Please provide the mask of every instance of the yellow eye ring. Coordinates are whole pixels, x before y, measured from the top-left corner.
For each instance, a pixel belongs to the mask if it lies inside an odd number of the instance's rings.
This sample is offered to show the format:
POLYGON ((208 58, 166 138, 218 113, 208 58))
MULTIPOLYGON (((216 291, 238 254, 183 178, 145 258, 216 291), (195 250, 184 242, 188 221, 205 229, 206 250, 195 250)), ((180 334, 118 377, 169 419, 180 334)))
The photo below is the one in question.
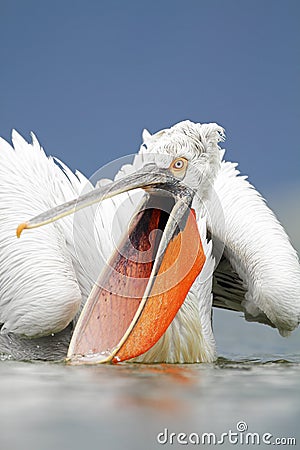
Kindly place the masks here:
POLYGON ((175 172, 179 172, 183 170, 186 170, 188 162, 186 158, 180 157, 178 158, 177 158, 172 162, 170 166, 170 170, 175 172))

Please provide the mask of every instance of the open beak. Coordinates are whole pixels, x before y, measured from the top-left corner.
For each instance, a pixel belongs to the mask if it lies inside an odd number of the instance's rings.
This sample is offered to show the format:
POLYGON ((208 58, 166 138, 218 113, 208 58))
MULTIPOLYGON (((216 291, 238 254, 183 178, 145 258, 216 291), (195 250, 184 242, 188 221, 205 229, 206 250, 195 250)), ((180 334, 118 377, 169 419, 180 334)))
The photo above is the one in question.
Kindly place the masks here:
POLYGON ((77 322, 68 351, 67 360, 73 364, 115 362, 132 359, 144 353, 156 344, 168 328, 185 299, 188 291, 204 265, 205 258, 194 213, 190 206, 194 195, 166 170, 159 169, 153 164, 147 164, 141 171, 93 191, 75 200, 59 206, 19 226, 17 231, 18 237, 24 228, 34 228, 54 221, 87 206, 118 194, 137 188, 144 188, 148 194, 139 206, 129 228, 95 284, 77 322))

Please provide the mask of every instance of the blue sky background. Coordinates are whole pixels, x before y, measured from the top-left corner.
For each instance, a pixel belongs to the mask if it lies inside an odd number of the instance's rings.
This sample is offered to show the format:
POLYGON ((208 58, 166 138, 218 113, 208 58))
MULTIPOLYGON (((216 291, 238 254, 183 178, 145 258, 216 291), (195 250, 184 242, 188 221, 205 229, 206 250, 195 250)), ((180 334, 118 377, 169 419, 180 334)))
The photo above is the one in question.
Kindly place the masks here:
POLYGON ((137 151, 142 128, 147 127, 153 132, 185 119, 201 122, 217 122, 225 127, 227 134, 227 159, 238 161, 242 172, 249 174, 251 180, 267 198, 274 198, 283 189, 293 189, 300 184, 299 174, 300 162, 299 142, 300 108, 300 2, 296 0, 208 0, 121 1, 33 0, 0 0, 0 50, 1 54, 0 87, 0 135, 10 140, 11 128, 17 128, 27 139, 31 130, 35 132, 48 153, 58 156, 73 169, 77 168, 89 177, 99 166, 116 158, 137 151))
MULTIPOLYGON (((269 201, 288 231, 296 247, 300 250, 300 176, 299 125, 300 121, 300 2, 296 0, 147 0, 107 1, 47 0, 0 0, 0 135, 10 140, 11 129, 15 128, 27 138, 32 129, 48 153, 57 156, 73 169, 80 169, 87 177, 105 163, 136 151, 140 142, 142 129, 146 127, 153 132, 185 119, 201 122, 217 122, 225 127, 227 134, 227 159, 239 162, 241 171, 249 175, 251 181, 269 201)), ((290 351, 291 341, 298 347, 300 329, 294 336, 294 341, 282 340, 273 329, 240 321, 236 315, 227 315, 217 311, 215 316, 218 347, 222 355, 222 344, 227 352, 232 346, 232 335, 242 330, 244 339, 231 351, 246 355, 248 342, 256 348, 290 351), (231 324, 228 329, 223 323, 231 324)))

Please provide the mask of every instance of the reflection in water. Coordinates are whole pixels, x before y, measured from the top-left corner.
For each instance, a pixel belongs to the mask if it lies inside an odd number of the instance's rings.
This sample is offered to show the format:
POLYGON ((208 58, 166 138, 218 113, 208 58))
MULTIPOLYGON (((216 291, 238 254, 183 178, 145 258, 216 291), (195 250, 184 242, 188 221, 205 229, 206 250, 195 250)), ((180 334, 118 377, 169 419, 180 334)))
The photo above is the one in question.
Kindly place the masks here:
POLYGON ((297 437, 299 416, 300 372, 300 358, 295 363, 277 362, 262 363, 250 361, 239 362, 222 358, 214 365, 151 365, 125 364, 118 366, 69 367, 62 364, 38 363, 33 364, 9 361, 1 362, 1 410, 0 414, 1 432, 1 442, 6 442, 3 448, 16 449, 27 447, 33 450, 60 448, 82 449, 88 445, 93 448, 105 449, 132 448, 157 448, 156 436, 166 428, 171 432, 209 432, 222 433, 230 429, 234 430, 238 421, 245 420, 250 430, 297 437))
MULTIPOLYGON (((137 368, 133 371, 137 377, 134 385, 123 391, 117 402, 121 408, 132 407, 151 410, 168 413, 182 413, 188 410, 188 402, 180 396, 182 384, 187 389, 188 386, 192 386, 195 382, 189 371, 186 367, 178 365, 159 364, 150 366, 146 365, 140 365, 136 364, 137 368)), ((126 368, 126 374, 131 377, 134 365, 126 368)), ((98 380, 101 382, 101 378, 98 380)))

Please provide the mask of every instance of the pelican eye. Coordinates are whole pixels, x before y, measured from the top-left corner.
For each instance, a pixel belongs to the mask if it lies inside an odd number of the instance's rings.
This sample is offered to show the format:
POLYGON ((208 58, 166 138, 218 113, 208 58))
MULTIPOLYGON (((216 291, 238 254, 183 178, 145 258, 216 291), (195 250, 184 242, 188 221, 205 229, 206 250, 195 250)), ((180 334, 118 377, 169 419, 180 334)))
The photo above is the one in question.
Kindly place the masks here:
POLYGON ((177 160, 173 165, 173 168, 178 169, 179 169, 183 168, 184 164, 185 163, 181 160, 177 160))
POLYGON ((176 158, 171 164, 170 167, 170 171, 178 174, 186 171, 188 163, 187 159, 182 157, 178 157, 180 158, 176 158))

